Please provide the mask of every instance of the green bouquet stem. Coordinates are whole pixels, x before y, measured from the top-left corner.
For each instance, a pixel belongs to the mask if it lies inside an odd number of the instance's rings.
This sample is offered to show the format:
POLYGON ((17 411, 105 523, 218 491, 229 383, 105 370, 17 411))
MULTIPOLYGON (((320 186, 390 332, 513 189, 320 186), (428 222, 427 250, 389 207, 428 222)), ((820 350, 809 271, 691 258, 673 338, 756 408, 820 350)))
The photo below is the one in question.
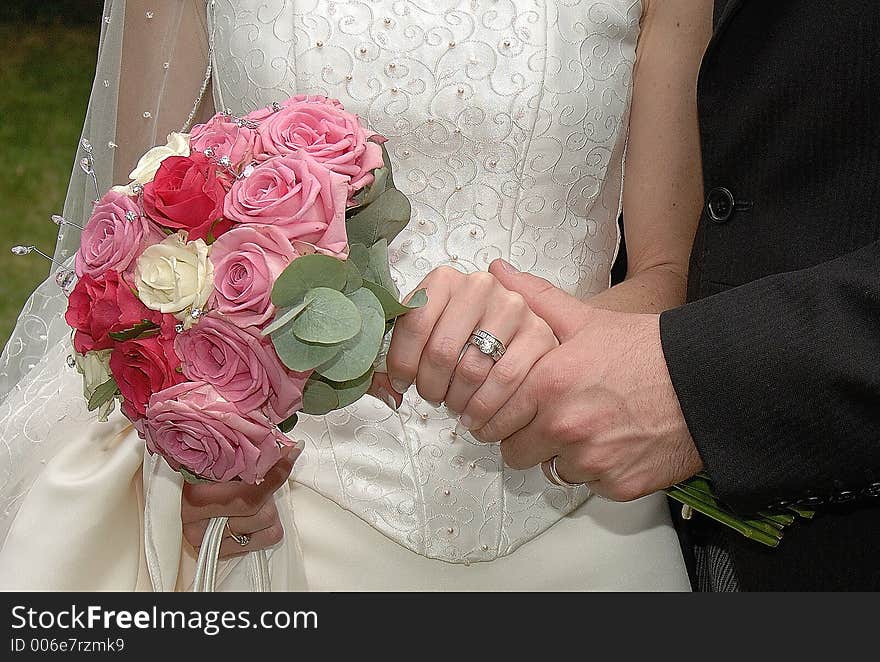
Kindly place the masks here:
POLYGON ((795 523, 798 517, 808 519, 815 515, 813 511, 795 507, 789 507, 790 513, 773 513, 761 511, 750 516, 737 515, 718 501, 709 478, 704 472, 673 486, 665 491, 668 496, 678 501, 691 509, 735 530, 746 537, 771 547, 777 547, 782 538, 785 528, 795 523))

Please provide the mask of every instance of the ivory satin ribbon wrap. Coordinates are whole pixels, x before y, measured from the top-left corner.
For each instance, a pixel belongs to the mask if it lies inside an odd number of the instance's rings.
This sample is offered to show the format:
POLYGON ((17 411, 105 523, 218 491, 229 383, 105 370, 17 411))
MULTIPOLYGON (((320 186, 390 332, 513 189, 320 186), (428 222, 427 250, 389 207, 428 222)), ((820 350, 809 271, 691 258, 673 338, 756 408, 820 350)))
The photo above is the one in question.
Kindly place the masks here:
MULTIPOLYGON (((46 465, 22 503, 0 555, 0 589, 9 590, 163 591, 210 590, 213 582, 202 582, 194 587, 196 555, 183 539, 180 510, 183 479, 159 456, 149 454, 131 425, 122 425, 118 414, 107 423, 94 423, 87 434, 74 434, 46 465)), ((286 538, 267 553, 266 567, 257 553, 218 562, 216 566, 216 586, 218 590, 258 590, 268 588, 266 569, 276 590, 306 590, 301 551, 290 505, 288 485, 276 492, 276 501, 286 538)))

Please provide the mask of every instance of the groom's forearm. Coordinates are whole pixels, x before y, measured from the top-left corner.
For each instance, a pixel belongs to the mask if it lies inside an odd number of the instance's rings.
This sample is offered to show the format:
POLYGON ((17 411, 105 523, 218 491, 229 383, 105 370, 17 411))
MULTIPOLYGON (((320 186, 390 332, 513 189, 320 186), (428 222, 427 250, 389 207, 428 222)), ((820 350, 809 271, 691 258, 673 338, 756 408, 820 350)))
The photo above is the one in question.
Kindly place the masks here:
POLYGON ((692 436, 721 497, 734 507, 748 512, 786 501, 810 506, 874 495, 880 476, 880 242, 811 269, 771 276, 662 314, 661 321, 662 344, 669 371, 692 436))

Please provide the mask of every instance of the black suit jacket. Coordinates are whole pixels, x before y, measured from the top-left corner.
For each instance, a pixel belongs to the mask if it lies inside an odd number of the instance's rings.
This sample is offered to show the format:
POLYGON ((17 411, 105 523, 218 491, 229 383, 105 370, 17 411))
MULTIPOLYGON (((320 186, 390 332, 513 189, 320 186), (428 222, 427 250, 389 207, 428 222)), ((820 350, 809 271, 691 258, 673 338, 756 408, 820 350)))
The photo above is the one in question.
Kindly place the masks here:
POLYGON ((816 519, 791 527, 779 548, 771 551, 731 533, 723 534, 743 589, 880 589, 880 241, 880 4, 874 0, 731 0, 716 4, 716 30, 702 64, 698 90, 706 203, 692 254, 688 305, 661 315, 661 336, 668 367, 691 433, 722 500, 745 513, 795 503, 818 509, 816 519))

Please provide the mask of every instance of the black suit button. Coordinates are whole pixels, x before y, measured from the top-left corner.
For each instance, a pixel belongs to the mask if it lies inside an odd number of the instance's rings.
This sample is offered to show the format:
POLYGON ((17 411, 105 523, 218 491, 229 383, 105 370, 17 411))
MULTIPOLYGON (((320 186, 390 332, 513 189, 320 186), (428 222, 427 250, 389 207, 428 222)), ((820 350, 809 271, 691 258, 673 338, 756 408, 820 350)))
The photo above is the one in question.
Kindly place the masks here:
POLYGON ((838 492, 831 497, 831 502, 837 504, 847 503, 856 499, 858 495, 855 491, 843 490, 838 492))
POLYGON ((798 500, 797 503, 799 506, 810 507, 814 507, 823 505, 826 501, 823 497, 815 496, 808 496, 810 497, 805 497, 798 500))
POLYGON ((706 199, 706 207, 707 213, 710 219, 717 223, 724 223, 728 221, 734 213, 735 205, 735 201, 732 193, 727 188, 721 187, 717 187, 710 190, 706 199))

